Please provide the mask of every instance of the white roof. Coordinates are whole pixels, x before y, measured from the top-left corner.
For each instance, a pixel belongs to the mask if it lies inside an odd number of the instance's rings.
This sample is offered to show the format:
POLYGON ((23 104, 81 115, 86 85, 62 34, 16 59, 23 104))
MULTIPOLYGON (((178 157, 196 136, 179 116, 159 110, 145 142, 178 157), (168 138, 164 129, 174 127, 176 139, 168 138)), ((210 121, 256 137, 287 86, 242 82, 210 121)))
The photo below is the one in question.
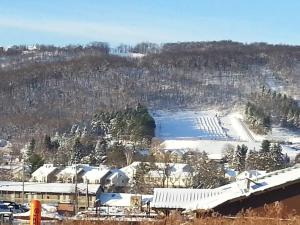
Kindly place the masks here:
POLYGON ((221 190, 208 189, 195 189, 175 188, 155 188, 154 191, 154 195, 152 207, 157 208, 161 208, 184 209, 196 204, 200 201, 202 201, 205 199, 220 195, 221 194, 221 190))
MULTIPOLYGON (((64 193, 68 194, 76 192, 75 191, 75 184, 65 183, 43 183, 29 182, 25 182, 24 187, 25 192, 42 193, 57 193, 59 194, 64 193)), ((0 191, 9 191, 22 192, 22 182, 0 181, 0 191)), ((101 185, 98 184, 89 184, 88 186, 88 190, 89 194, 96 194, 101 185)), ((87 193, 86 192, 86 186, 88 185, 79 182, 78 187, 78 191, 83 194, 87 193)))
POLYGON ((235 178, 238 174, 239 172, 233 169, 229 168, 227 169, 225 169, 225 177, 228 178, 233 178, 231 177, 235 178))
POLYGON ((238 179, 242 179, 249 178, 253 179, 255 178, 266 174, 266 171, 258 170, 248 170, 243 172, 242 172, 235 177, 238 179))
MULTIPOLYGON (((163 169, 168 165, 169 167, 170 176, 185 176, 190 173, 188 168, 190 168, 188 164, 178 163, 155 163, 155 164, 158 168, 163 169), (185 170, 186 168, 186 172, 185 170)), ((121 168, 122 173, 123 172, 129 177, 133 176, 135 174, 137 166, 142 162, 134 162, 128 166, 121 168)), ((161 171, 156 170, 152 170, 148 173, 154 176, 161 176, 161 171)))
POLYGON ((90 167, 89 169, 83 176, 84 179, 93 180, 99 179, 99 180, 107 174, 110 170, 108 168, 104 167, 90 167))
MULTIPOLYGON (((75 176, 76 172, 76 168, 75 165, 71 165, 66 167, 57 174, 58 178, 60 176, 75 176)), ((86 165, 82 165, 78 164, 77 167, 77 175, 83 171, 85 171, 85 167, 89 167, 86 165)))
POLYGON ((292 167, 281 170, 276 171, 259 176, 253 179, 257 184, 251 183, 250 186, 250 190, 247 189, 247 179, 237 181, 227 185, 222 186, 218 188, 207 190, 199 190, 199 192, 208 192, 203 199, 203 197, 197 199, 197 195, 194 193, 198 193, 196 189, 190 189, 192 194, 188 195, 188 189, 176 189, 172 188, 168 189, 154 189, 153 207, 160 208, 179 208, 189 210, 205 209, 203 210, 212 209, 230 200, 232 200, 247 197, 252 194, 281 186, 290 183, 288 182, 300 181, 300 166, 299 164, 292 167), (185 205, 186 200, 190 196, 190 201, 185 205))
POLYGON ((44 164, 44 165, 40 167, 35 171, 32 173, 32 177, 41 176, 47 176, 56 170, 58 167, 53 166, 53 164, 44 164))
POLYGON ((100 196, 100 200, 102 205, 110 206, 123 207, 130 207, 131 200, 131 196, 141 196, 142 198, 142 202, 143 206, 148 201, 152 201, 153 197, 153 195, 145 195, 137 194, 119 193, 101 193, 100 196))

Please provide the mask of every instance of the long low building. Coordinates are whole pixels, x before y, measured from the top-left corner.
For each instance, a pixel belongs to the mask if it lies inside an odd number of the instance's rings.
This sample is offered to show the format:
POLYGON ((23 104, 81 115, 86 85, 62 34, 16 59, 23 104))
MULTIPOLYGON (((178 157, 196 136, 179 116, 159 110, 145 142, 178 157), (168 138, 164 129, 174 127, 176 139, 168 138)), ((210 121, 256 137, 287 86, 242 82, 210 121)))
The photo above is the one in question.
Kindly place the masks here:
POLYGON ((278 201, 283 203, 287 213, 296 213, 300 216, 300 165, 298 164, 292 167, 264 174, 253 179, 247 178, 213 189, 175 189, 171 188, 167 189, 160 188, 158 189, 154 189, 154 194, 152 206, 154 208, 164 210, 173 210, 175 209, 183 211, 215 211, 225 215, 232 215, 249 208, 260 208, 267 204, 273 203, 278 201))
MULTIPOLYGON (((59 203, 68 203, 72 204, 75 203, 75 185, 70 183, 44 183, 24 182, 24 202, 29 203, 33 199, 37 199, 44 203, 58 204, 59 203)), ((99 196, 102 191, 100 184, 85 184, 81 183, 77 185, 78 203, 79 208, 85 208, 88 204, 91 205, 96 201, 97 196, 99 196)), ((23 201, 23 182, 18 182, 0 181, 0 199, 5 200, 12 201, 20 203, 23 201)))

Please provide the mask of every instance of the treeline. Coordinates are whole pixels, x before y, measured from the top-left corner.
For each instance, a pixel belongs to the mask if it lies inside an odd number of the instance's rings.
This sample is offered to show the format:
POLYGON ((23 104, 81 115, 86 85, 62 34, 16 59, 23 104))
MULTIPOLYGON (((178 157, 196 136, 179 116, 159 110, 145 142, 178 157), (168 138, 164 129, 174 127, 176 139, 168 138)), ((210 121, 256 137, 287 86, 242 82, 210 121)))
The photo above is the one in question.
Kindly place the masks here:
POLYGON ((284 127, 293 128, 300 128, 300 108, 295 100, 285 94, 278 93, 269 89, 267 91, 264 86, 261 91, 256 93, 251 96, 251 102, 247 103, 245 112, 246 120, 252 129, 258 133, 266 134, 271 128, 271 123, 278 124, 284 127))
POLYGON ((67 47, 63 50, 40 49, 20 56, 26 58, 5 57, 10 66, 5 66, 0 71, 0 132, 3 138, 17 139, 23 141, 46 132, 53 135, 55 130, 63 132, 76 121, 88 121, 97 109, 108 112, 123 109, 127 106, 133 107, 139 102, 150 108, 183 108, 215 106, 222 107, 227 107, 246 98, 264 84, 266 77, 273 75, 281 79, 294 80, 287 87, 299 87, 299 82, 296 75, 300 56, 299 46, 268 45, 262 43, 249 45, 228 41, 220 42, 202 42, 167 44, 160 46, 149 43, 143 43, 123 51, 146 53, 144 57, 136 59, 116 56, 107 53, 107 45, 95 44, 89 47, 71 46, 67 47), (51 55, 61 51, 65 53, 57 61, 51 55))
POLYGON ((269 172, 277 170, 282 169, 289 166, 290 160, 288 156, 283 154, 281 145, 278 143, 272 143, 268 140, 264 140, 261 145, 260 150, 250 149, 250 151, 246 145, 238 145, 235 150, 234 146, 230 146, 225 150, 225 154, 223 159, 229 166, 237 171, 242 172, 248 170, 261 170, 269 172))
POLYGON ((246 106, 245 112, 246 118, 245 122, 246 121, 250 128, 252 130, 259 134, 265 134, 269 131, 271 130, 271 116, 268 114, 266 115, 263 109, 255 104, 248 102, 246 106))

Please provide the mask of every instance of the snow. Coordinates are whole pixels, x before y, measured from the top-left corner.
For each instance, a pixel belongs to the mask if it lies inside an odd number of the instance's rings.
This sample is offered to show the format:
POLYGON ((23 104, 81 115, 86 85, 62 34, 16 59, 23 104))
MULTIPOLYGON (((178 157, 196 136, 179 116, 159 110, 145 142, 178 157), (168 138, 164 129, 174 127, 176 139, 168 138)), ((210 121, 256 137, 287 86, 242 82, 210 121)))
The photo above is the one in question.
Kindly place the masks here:
POLYGON ((112 53, 110 54, 116 55, 122 57, 137 58, 141 58, 145 56, 145 54, 139 53, 134 53, 128 52, 130 53, 112 53))
POLYGON ((156 129, 155 131, 156 137, 166 140, 173 139, 192 139, 196 138, 205 139, 227 139, 226 134, 224 130, 220 124, 219 125, 219 120, 215 113, 214 115, 212 111, 178 111, 174 112, 170 111, 163 111, 159 110, 152 113, 156 123, 156 129))
POLYGON ((208 198, 210 198, 209 199, 215 196, 219 196, 221 194, 221 190, 211 189, 200 189, 170 188, 155 188, 154 190, 154 194, 152 207, 155 208, 165 208, 180 209, 184 209, 188 208, 192 205, 196 205, 198 201, 199 202, 203 201, 208 198))
POLYGON ((243 115, 238 112, 225 113, 215 110, 202 111, 182 110, 173 111, 167 110, 159 110, 151 112, 156 124, 155 136, 163 141, 161 145, 164 150, 172 153, 173 151, 182 152, 189 150, 196 151, 204 151, 208 153, 209 158, 218 160, 222 158, 224 148, 228 145, 232 145, 235 146, 245 144, 251 150, 260 150, 261 142, 266 139, 270 140, 279 141, 292 142, 292 144, 282 144, 283 153, 288 155, 292 161, 295 159, 296 155, 300 153, 300 131, 292 131, 286 128, 276 127, 272 128, 272 132, 267 135, 258 135, 252 132, 246 125, 243 119, 243 115))
POLYGON ((86 173, 83 175, 83 179, 89 181, 89 183, 99 183, 102 178, 107 175, 110 171, 110 169, 106 167, 102 166, 96 167, 89 166, 91 167, 85 167, 85 169, 86 173), (99 182, 96 182, 97 181, 99 182))
MULTIPOLYGON (((74 193, 75 191, 75 185, 71 183, 41 183, 29 182, 25 182, 24 185, 24 191, 28 193, 32 192, 33 193, 56 193, 61 194, 65 193, 67 194, 74 193)), ((22 182, 0 181, 0 191, 9 191, 22 192, 22 182)), ((89 184, 88 187, 89 194, 91 194, 96 195, 100 187, 100 184, 89 184)), ((78 184, 78 190, 83 194, 87 193, 86 192, 86 186, 88 185, 81 183, 78 184)))
MULTIPOLYGON (((45 219, 49 219, 62 220, 63 218, 62 216, 58 214, 56 206, 51 205, 47 204, 42 204, 42 208, 41 217, 45 219)), ((21 218, 29 218, 30 214, 30 210, 24 213, 18 213, 14 214, 14 216, 16 219, 21 218)))
POLYGON ((146 204, 147 200, 151 202, 153 198, 153 195, 145 195, 137 194, 119 193, 101 193, 99 198, 101 203, 101 205, 109 206, 122 207, 130 207, 131 205, 131 197, 136 196, 138 196, 142 198, 142 205, 146 204))
POLYGON ((189 149, 194 151, 198 151, 202 152, 203 151, 207 152, 210 159, 214 159, 218 160, 222 158, 224 149, 226 146, 231 145, 235 147, 238 145, 242 145, 243 144, 247 145, 249 149, 254 149, 258 150, 261 144, 256 142, 230 141, 229 141, 207 140, 167 140, 163 142, 162 143, 163 148, 169 151, 179 149, 189 149))
POLYGON ((32 178, 38 179, 42 179, 42 177, 46 177, 52 173, 58 168, 56 167, 52 164, 45 164, 32 173, 32 178))
POLYGON ((250 171, 245 171, 237 175, 236 178, 238 180, 242 180, 248 178, 249 178, 253 179, 266 174, 266 171, 258 170, 248 170, 250 171))
MULTIPOLYGON (((71 177, 75 176, 76 172, 76 165, 71 165, 66 167, 57 174, 57 177, 71 177)), ((84 168, 89 166, 87 165, 81 164, 77 164, 77 175, 84 171, 84 168)))
MULTIPOLYGON (((162 177, 163 170, 164 170, 167 165, 168 165, 168 172, 170 173, 169 176, 172 177, 177 177, 190 176, 190 168, 188 164, 178 163, 169 163, 167 164, 163 163, 155 163, 155 165, 161 170, 150 170, 148 174, 152 177, 162 177)), ((136 173, 136 169, 137 167, 141 162, 136 161, 129 165, 121 169, 121 171, 123 171, 129 179, 132 179, 135 173, 136 173)))

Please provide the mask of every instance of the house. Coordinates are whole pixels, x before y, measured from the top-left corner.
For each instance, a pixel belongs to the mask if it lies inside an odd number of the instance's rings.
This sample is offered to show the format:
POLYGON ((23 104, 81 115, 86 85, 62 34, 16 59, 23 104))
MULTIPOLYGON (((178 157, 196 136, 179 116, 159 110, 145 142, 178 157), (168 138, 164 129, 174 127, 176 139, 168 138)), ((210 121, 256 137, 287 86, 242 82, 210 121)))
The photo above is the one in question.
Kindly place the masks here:
POLYGON ((32 173, 30 181, 36 182, 40 182, 47 183, 55 182, 56 178, 55 175, 57 171, 58 173, 58 167, 57 167, 52 164, 45 164, 32 173))
POLYGON ((22 179, 27 180, 30 178, 30 170, 28 166, 24 166, 21 164, 11 164, 7 165, 1 165, 0 168, 0 172, 1 180, 10 180, 21 181, 22 179))
POLYGON ((129 178, 122 170, 118 169, 112 169, 109 174, 106 178, 105 185, 106 190, 111 191, 116 191, 116 192, 120 191, 124 191, 125 187, 127 187, 128 186, 129 178))
MULTIPOLYGON (((68 183, 44 183, 28 182, 24 182, 24 202, 29 204, 32 199, 37 199, 46 204, 55 204, 64 203, 75 204, 75 185, 68 183)), ((12 201, 22 203, 23 199, 23 186, 22 182, 0 181, 0 199, 3 200, 12 201)), ((101 186, 98 184, 82 184, 78 184, 78 204, 79 208, 86 208, 89 204, 91 205, 95 202, 96 198, 101 192, 101 186)))
POLYGON ((184 159, 185 155, 190 151, 186 149, 169 149, 171 150, 165 149, 157 149, 157 150, 153 152, 153 154, 157 159, 164 160, 167 154, 167 156, 171 162, 176 163, 180 163, 184 161, 184 159))
POLYGON ((60 171, 56 176, 56 180, 59 182, 66 183, 75 183, 75 179, 77 178, 77 182, 79 183, 83 182, 83 178, 82 177, 85 172, 85 167, 89 166, 88 165, 82 164, 79 164, 75 165, 67 166, 60 171))
POLYGON ((233 169, 229 168, 225 168, 225 178, 226 178, 231 182, 235 181, 237 176, 239 172, 233 169))
POLYGON ((244 171, 240 173, 237 171, 233 169, 229 168, 225 168, 225 178, 226 178, 231 182, 238 180, 245 180, 243 179, 249 178, 253 179, 259 176, 266 174, 266 171, 256 170, 250 170, 244 171))
POLYGON ((266 174, 266 171, 258 170, 246 170, 248 171, 244 171, 238 174, 236 177, 237 180, 242 180, 247 178, 254 179, 257 177, 261 176, 266 174))
MULTIPOLYGON (((192 169, 188 164, 178 163, 154 163, 154 168, 150 168, 150 171, 144 176, 145 183, 152 187, 186 187, 192 185, 192 177, 193 173, 192 169)), ((128 166, 121 169, 127 176, 129 180, 133 180, 135 176, 137 169, 141 162, 134 162, 128 166)), ((146 162, 149 166, 151 165, 146 162)))
POLYGON ((118 169, 111 169, 103 165, 97 166, 90 166, 86 164, 82 164, 74 165, 63 167, 57 167, 52 164, 44 164, 33 173, 30 181, 34 182, 47 183, 55 182, 62 183, 75 183, 75 177, 77 173, 77 182, 80 183, 99 184, 105 189, 109 191, 120 191, 123 187, 127 186, 128 180, 129 180, 125 173, 118 169))
POLYGON ((84 184, 85 183, 96 184, 101 184, 103 187, 106 183, 106 179, 108 175, 109 177, 110 171, 110 169, 104 166, 95 167, 91 166, 87 167, 87 166, 84 168, 85 172, 83 176, 82 176, 84 184))
POLYGON ((300 215, 300 165, 296 164, 295 166, 288 168, 264 174, 257 176, 252 179, 248 177, 214 189, 208 189, 204 190, 200 189, 160 189, 154 189, 154 194, 152 207, 156 209, 167 210, 175 209, 187 211, 194 211, 198 212, 207 211, 214 211, 224 215, 234 215, 241 211, 250 208, 259 210, 261 208, 266 204, 270 204, 278 201, 284 203, 286 213, 295 213, 300 215))

